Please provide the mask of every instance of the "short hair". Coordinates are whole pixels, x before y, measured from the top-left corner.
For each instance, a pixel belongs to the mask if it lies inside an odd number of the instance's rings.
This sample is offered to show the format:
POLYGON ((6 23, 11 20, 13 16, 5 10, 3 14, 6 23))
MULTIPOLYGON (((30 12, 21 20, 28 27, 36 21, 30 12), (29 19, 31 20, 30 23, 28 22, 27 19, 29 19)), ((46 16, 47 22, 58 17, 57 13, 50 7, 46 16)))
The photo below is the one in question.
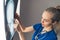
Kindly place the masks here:
POLYGON ((52 17, 52 22, 56 21, 59 22, 60 20, 60 9, 52 7, 47 8, 45 11, 51 12, 51 13, 55 15, 52 17))

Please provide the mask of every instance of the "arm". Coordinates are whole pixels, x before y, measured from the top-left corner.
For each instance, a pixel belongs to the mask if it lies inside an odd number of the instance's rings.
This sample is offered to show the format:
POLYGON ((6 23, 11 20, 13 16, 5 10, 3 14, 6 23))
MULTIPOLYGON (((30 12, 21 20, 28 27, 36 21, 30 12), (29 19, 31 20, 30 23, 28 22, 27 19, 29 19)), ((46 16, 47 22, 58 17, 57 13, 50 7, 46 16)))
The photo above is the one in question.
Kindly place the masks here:
POLYGON ((26 40, 23 33, 21 32, 22 31, 18 32, 20 39, 21 40, 26 40))
POLYGON ((27 27, 21 26, 19 23, 19 27, 22 31, 23 32, 30 32, 34 31, 33 26, 29 26, 27 27))
MULTIPOLYGON (((20 31, 17 30, 18 34, 19 34, 20 40, 26 40, 24 35, 22 31, 19 29, 20 31)), ((19 25, 18 24, 18 26, 19 26, 19 25)))
POLYGON ((25 40, 25 38, 23 32, 20 29, 18 29, 18 26, 20 26, 18 25, 18 22, 15 21, 14 23, 14 29, 15 29, 15 31, 17 31, 19 36, 20 40, 25 40), (18 30, 17 29, 18 29, 18 30), (19 30, 20 30, 20 31, 19 30))
POLYGON ((21 32, 30 32, 34 30, 33 27, 34 26, 29 26, 27 27, 23 26, 19 16, 16 12, 15 17, 19 23, 19 27, 17 27, 23 31, 21 32))

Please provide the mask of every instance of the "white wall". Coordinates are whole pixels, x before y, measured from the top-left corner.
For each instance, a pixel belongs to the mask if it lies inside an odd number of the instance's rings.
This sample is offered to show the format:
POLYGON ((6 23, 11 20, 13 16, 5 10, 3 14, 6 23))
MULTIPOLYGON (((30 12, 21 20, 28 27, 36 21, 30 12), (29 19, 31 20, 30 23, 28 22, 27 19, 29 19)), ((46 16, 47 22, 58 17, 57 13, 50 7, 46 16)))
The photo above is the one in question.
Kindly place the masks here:
POLYGON ((5 25, 4 22, 5 24, 4 15, 4 4, 3 6, 4 2, 3 0, 0 0, 0 40, 6 40, 5 29, 5 25))

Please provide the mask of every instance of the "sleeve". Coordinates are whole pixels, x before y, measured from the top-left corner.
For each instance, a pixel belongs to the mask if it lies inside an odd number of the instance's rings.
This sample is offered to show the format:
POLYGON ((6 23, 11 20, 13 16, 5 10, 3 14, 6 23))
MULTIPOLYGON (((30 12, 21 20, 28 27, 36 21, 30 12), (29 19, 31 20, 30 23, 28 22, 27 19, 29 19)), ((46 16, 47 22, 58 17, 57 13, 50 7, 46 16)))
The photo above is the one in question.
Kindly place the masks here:
POLYGON ((39 30, 37 29, 42 28, 41 23, 33 25, 34 30, 39 30))

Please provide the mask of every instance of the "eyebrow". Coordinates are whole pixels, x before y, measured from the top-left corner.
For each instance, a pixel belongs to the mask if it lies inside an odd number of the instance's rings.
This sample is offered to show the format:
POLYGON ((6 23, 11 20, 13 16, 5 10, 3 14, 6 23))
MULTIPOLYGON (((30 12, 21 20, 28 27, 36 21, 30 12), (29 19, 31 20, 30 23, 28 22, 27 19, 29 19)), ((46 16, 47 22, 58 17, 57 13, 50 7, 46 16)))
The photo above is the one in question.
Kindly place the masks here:
MULTIPOLYGON (((48 21, 50 20, 47 19, 43 19, 48 21)), ((43 18, 43 17, 42 16, 42 18, 43 18)))

